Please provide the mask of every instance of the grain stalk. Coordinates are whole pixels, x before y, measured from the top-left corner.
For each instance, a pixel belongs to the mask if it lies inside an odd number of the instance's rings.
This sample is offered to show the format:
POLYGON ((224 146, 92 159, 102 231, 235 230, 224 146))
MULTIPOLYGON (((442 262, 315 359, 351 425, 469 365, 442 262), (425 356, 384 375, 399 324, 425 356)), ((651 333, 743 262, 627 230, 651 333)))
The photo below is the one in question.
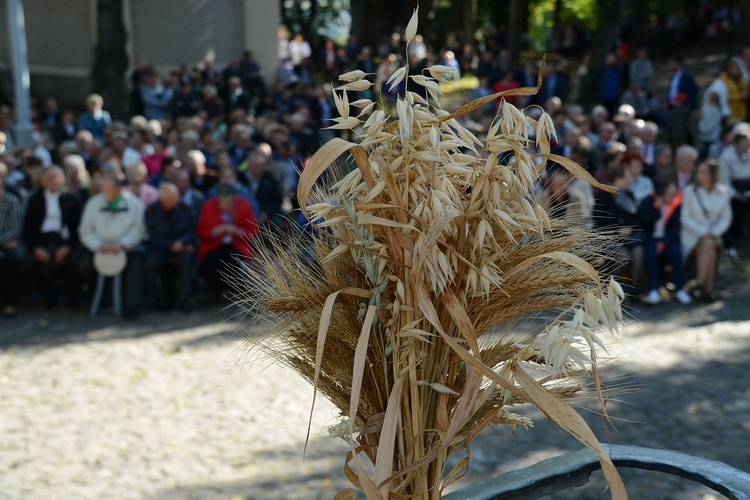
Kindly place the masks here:
MULTIPOLYGON (((359 137, 358 144, 336 138, 325 144, 301 172, 297 200, 310 223, 310 245, 303 246, 274 237, 271 250, 258 252, 257 267, 237 272, 235 282, 246 291, 252 321, 265 321, 264 334, 273 328, 277 335, 250 339, 299 373, 341 410, 343 421, 331 431, 352 445, 343 467, 350 481, 370 498, 436 499, 469 468, 468 457, 446 472, 449 455, 469 448, 472 440, 489 424, 530 427, 531 422, 508 411, 516 404, 531 403, 597 454, 614 498, 627 498, 620 477, 589 427, 565 400, 578 396, 591 384, 604 410, 595 350, 604 346, 596 333, 603 327, 615 332, 621 317, 622 288, 613 280, 602 281, 600 272, 609 242, 607 236, 568 227, 548 214, 534 199, 534 186, 548 160, 556 161, 582 179, 605 190, 576 163, 550 154, 551 118, 543 112, 536 121, 505 101, 482 142, 460 124, 460 117, 505 95, 533 95, 542 85, 489 96, 470 102, 451 114, 440 107, 441 84, 454 83, 458 75, 451 68, 432 66, 426 75, 411 75, 407 66, 392 74, 388 87, 407 81, 409 90, 397 99, 397 116, 390 118, 370 100, 349 101, 349 92, 367 90, 371 85, 362 71, 345 73, 333 95, 339 116, 329 128, 350 131, 359 137), (560 316, 540 330, 523 334, 509 328, 493 331, 497 325, 519 323, 528 315, 556 309, 560 316), (357 168, 346 174, 336 167, 341 157, 352 158, 357 168), (534 140, 542 152, 531 155, 525 147, 534 140), (427 99, 412 89, 424 87, 427 99), (352 106, 363 111, 352 117, 352 106)), ((417 34, 416 10, 406 29, 407 43, 417 34)), ((354 490, 343 490, 338 498, 353 498, 354 490)))

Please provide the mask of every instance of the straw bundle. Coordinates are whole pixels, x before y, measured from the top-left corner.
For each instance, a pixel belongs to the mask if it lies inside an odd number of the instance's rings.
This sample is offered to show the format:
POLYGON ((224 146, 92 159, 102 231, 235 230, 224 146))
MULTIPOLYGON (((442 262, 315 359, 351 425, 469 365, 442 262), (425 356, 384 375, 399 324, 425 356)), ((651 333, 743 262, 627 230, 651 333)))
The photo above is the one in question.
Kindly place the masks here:
MULTIPOLYGON (((513 405, 529 402, 599 455, 614 498, 627 497, 620 478, 587 424, 564 400, 576 396, 592 381, 602 402, 595 349, 602 344, 596 333, 601 326, 614 330, 621 317, 622 288, 612 280, 603 283, 593 263, 602 259, 605 236, 565 227, 534 201, 534 184, 551 158, 581 178, 596 183, 580 166, 549 154, 549 136, 555 132, 548 114, 534 120, 505 102, 482 142, 462 126, 456 118, 503 95, 499 93, 470 103, 450 114, 439 107, 440 84, 455 77, 451 69, 434 65, 427 75, 410 75, 408 65, 393 74, 388 85, 406 81, 406 92, 396 103, 397 117, 391 120, 367 98, 349 103, 349 92, 367 90, 371 85, 360 70, 342 75, 333 96, 340 116, 331 128, 357 132, 359 144, 336 138, 324 145, 301 173, 298 200, 314 231, 309 248, 274 239, 275 248, 259 254, 255 270, 239 270, 234 279, 246 292, 254 321, 265 321, 279 333, 270 340, 255 339, 276 358, 295 369, 340 409, 345 420, 331 431, 352 444, 344 466, 350 481, 370 498, 436 498, 468 469, 468 458, 446 472, 448 455, 465 448, 487 426, 494 423, 528 427, 531 422, 509 411, 513 405), (522 334, 497 327, 549 309, 560 315, 540 331, 522 334), (346 173, 334 166, 341 157, 353 159, 356 168, 346 173), (534 139, 542 152, 533 156, 525 148, 534 139), (417 85, 425 88, 428 100, 411 90, 417 85), (350 108, 362 110, 355 117, 350 108)), ((405 32, 409 42, 416 34, 416 11, 405 32)), ((539 88, 515 90, 515 94, 533 95, 539 88)), ((353 490, 344 490, 339 497, 354 496, 353 490)))

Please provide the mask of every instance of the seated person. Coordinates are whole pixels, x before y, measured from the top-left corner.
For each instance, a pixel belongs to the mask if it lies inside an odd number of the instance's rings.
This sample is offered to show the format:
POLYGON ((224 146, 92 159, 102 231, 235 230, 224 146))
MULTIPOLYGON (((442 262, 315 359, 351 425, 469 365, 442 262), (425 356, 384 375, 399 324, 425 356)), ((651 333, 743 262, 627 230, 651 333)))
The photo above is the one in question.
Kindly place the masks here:
POLYGON ((685 263, 691 257, 695 257, 696 271, 699 284, 698 296, 702 299, 712 301, 717 299, 718 295, 715 291, 715 284, 721 245, 721 237, 729 229, 732 219, 731 201, 732 191, 728 186, 718 183, 718 165, 716 160, 708 160, 698 165, 694 182, 686 187, 683 193, 682 208, 680 215, 680 236, 685 263))
POLYGON ((623 280, 626 274, 630 278, 629 283, 625 283, 627 293, 634 299, 638 298, 639 286, 644 267, 644 257, 643 234, 636 226, 638 210, 638 205, 628 188, 631 180, 630 172, 620 164, 610 168, 607 172, 607 182, 619 189, 614 194, 601 190, 596 197, 594 226, 598 228, 605 228, 613 231, 615 236, 620 240, 614 249, 612 274, 623 280))
POLYGON ((680 208, 679 199, 676 199, 677 189, 676 183, 661 177, 655 183, 655 189, 652 195, 643 200, 639 208, 638 217, 638 222, 644 233, 645 237, 644 245, 646 268, 648 277, 649 293, 646 300, 650 304, 657 304, 662 300, 659 291, 659 256, 663 254, 667 257, 672 266, 674 283, 677 288, 675 298, 682 304, 688 304, 692 302, 690 295, 684 290, 685 276, 680 239, 680 208))
POLYGON ((653 192, 654 185, 652 180, 644 174, 644 164, 640 154, 635 152, 625 153, 622 159, 623 165, 629 170, 632 179, 629 190, 635 199, 639 204, 653 192))
POLYGON ((196 226, 200 216, 202 208, 206 200, 206 196, 200 191, 192 186, 189 172, 186 167, 181 167, 174 170, 174 183, 177 187, 180 193, 181 201, 188 206, 193 217, 194 222, 196 226))
POLYGON ((173 297, 173 292, 165 290, 166 270, 164 265, 168 259, 173 258, 178 265, 179 283, 177 290, 177 304, 183 312, 192 312, 191 295, 196 259, 196 242, 195 225, 189 207, 180 201, 180 192, 173 183, 163 182, 159 189, 159 199, 146 209, 145 220, 149 241, 147 246, 145 262, 148 285, 153 297, 155 307, 161 311, 170 307, 169 298, 173 297))
POLYGON ((79 228, 79 237, 84 249, 78 261, 79 269, 84 277, 93 277, 93 253, 98 251, 108 253, 127 252, 127 265, 124 272, 125 276, 124 311, 127 318, 137 318, 141 311, 143 271, 142 255, 139 250, 145 235, 144 210, 141 201, 136 197, 122 188, 120 179, 114 171, 103 172, 99 179, 101 192, 89 199, 84 208, 79 228))
POLYGON ((254 213, 256 214, 260 213, 260 207, 254 196, 249 192, 248 188, 238 181, 236 172, 230 167, 221 167, 218 172, 219 184, 215 185, 208 191, 207 196, 208 198, 212 198, 216 196, 220 185, 225 184, 230 184, 235 186, 238 195, 251 203, 254 213))
POLYGON ((145 209, 158 200, 159 196, 157 188, 146 183, 147 173, 147 168, 144 163, 140 162, 129 166, 125 171, 127 182, 125 189, 140 199, 145 209))
POLYGON ((52 166, 44 171, 41 180, 42 188, 33 193, 29 200, 24 223, 24 239, 31 258, 31 272, 42 293, 46 307, 54 308, 58 301, 58 288, 63 286, 68 306, 75 307, 80 283, 71 266, 71 257, 78 244, 78 227, 81 215, 81 205, 77 197, 69 192, 63 191, 65 180, 64 172, 60 167, 52 166))
POLYGON ((281 212, 284 196, 283 186, 272 174, 269 170, 269 159, 261 151, 254 151, 247 158, 247 169, 241 181, 247 184, 251 195, 255 197, 260 207, 260 212, 257 216, 258 224, 263 225, 271 224, 280 228, 284 222, 281 212))
POLYGON ((254 213, 250 203, 237 195, 235 186, 225 184, 220 186, 216 197, 206 201, 203 206, 198 224, 198 236, 200 241, 199 252, 199 258, 205 265, 210 283, 217 301, 227 298, 225 294, 226 288, 222 283, 221 272, 226 270, 226 266, 234 263, 234 256, 244 259, 251 259, 253 252, 250 241, 258 235, 258 227, 254 213))
POLYGON ((589 227, 590 219, 590 210, 588 210, 588 201, 582 191, 570 188, 574 178, 566 169, 554 163, 548 170, 548 181, 538 196, 539 202, 549 210, 551 215, 563 219, 571 226, 584 228, 589 227))
POLYGON ((0 306, 2 306, 0 313, 4 318, 14 318, 17 314, 17 310, 19 294, 21 259, 20 255, 21 245, 21 236, 23 227, 21 201, 19 197, 5 189, 9 171, 5 163, 0 162, 0 277, 0 306))

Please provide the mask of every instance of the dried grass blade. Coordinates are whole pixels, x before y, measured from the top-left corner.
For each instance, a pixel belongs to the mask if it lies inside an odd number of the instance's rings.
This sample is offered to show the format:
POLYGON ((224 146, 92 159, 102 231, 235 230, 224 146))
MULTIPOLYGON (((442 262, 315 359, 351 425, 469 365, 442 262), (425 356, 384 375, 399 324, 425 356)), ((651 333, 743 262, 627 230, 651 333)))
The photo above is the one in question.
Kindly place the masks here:
POLYGON ((357 220, 358 223, 364 225, 377 225, 385 227, 398 228, 408 231, 413 231, 418 229, 411 225, 397 222, 392 220, 364 213, 358 215, 357 220))
POLYGON ((335 161, 338 158, 353 147, 358 145, 339 138, 332 138, 320 148, 310 160, 300 174, 297 191, 297 196, 300 207, 305 217, 309 220, 309 216, 307 210, 307 200, 316 183, 319 178, 335 161))
POLYGON ((628 497, 625 487, 614 465, 589 427, 580 415, 571 407, 552 394, 518 365, 513 366, 513 372, 533 404, 539 408, 548 418, 562 427, 582 443, 598 454, 603 474, 611 491, 613 500, 627 499, 628 497))
POLYGON ((435 308, 424 285, 424 281, 420 280, 413 284, 413 288, 417 299, 419 308, 425 316, 425 320, 426 318, 440 334, 445 335, 439 317, 435 308))
MULTIPOLYGON (((349 416, 349 431, 351 436, 354 436, 354 424, 360 400, 360 394, 363 378, 364 369, 366 362, 370 333, 377 309, 375 305, 370 305, 364 319, 355 351, 350 400, 349 416)), ((357 466, 358 472, 358 477, 365 493, 370 498, 388 498, 382 496, 372 479, 365 471, 360 461, 358 454, 354 448, 354 441, 352 438, 351 443, 353 458, 357 466)))
POLYGON ((379 440, 379 444, 376 458, 374 479, 379 488, 380 494, 385 498, 389 498, 390 488, 390 482, 386 480, 392 474, 393 458, 396 440, 396 435, 398 428, 398 418, 401 408, 401 402, 404 379, 398 378, 394 382, 387 404, 385 415, 379 440))
POLYGON ((558 155, 552 154, 539 153, 533 156, 541 157, 559 164, 576 177, 592 185, 593 186, 608 192, 613 193, 617 191, 616 187, 600 183, 592 175, 579 165, 567 158, 558 155))
POLYGON ((332 314, 336 299, 341 293, 367 298, 371 296, 373 292, 366 290, 352 287, 340 290, 330 294, 326 299, 321 314, 317 338, 315 360, 315 366, 313 380, 313 396, 304 447, 303 448, 303 455, 306 450, 309 440, 315 403, 318 390, 318 385, 327 333, 330 326, 332 314))
POLYGON ((569 265, 579 270, 590 278, 601 288, 601 281, 598 273, 590 264, 580 257, 568 252, 558 251, 553 251, 528 258, 507 272, 503 277, 506 281, 514 275, 528 268, 532 265, 546 258, 559 261, 569 265))

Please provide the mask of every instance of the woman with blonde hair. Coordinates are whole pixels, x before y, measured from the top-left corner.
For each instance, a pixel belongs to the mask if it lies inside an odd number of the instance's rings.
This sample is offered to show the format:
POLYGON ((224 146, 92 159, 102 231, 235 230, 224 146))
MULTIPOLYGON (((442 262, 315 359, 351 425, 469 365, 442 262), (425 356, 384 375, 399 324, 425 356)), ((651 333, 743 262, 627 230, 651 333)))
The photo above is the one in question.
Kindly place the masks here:
POLYGON ((743 121, 747 119, 747 83, 743 77, 742 73, 737 61, 731 60, 727 64, 727 70, 722 72, 720 77, 726 84, 728 91, 728 99, 731 110, 731 117, 743 121))
POLYGON ((84 161, 83 157, 77 154, 66 154, 62 160, 62 167, 64 171, 67 187, 70 192, 77 196, 80 202, 83 203, 88 199, 91 180, 84 161))
POLYGON ((712 301, 718 298, 715 288, 715 284, 721 245, 721 237, 729 228, 732 220, 731 199, 731 190, 725 185, 718 182, 718 163, 714 160, 706 160, 697 167, 694 182, 686 187, 683 192, 682 208, 680 217, 681 227, 680 237, 685 263, 691 257, 695 258, 696 272, 700 287, 697 294, 701 299, 712 301))

